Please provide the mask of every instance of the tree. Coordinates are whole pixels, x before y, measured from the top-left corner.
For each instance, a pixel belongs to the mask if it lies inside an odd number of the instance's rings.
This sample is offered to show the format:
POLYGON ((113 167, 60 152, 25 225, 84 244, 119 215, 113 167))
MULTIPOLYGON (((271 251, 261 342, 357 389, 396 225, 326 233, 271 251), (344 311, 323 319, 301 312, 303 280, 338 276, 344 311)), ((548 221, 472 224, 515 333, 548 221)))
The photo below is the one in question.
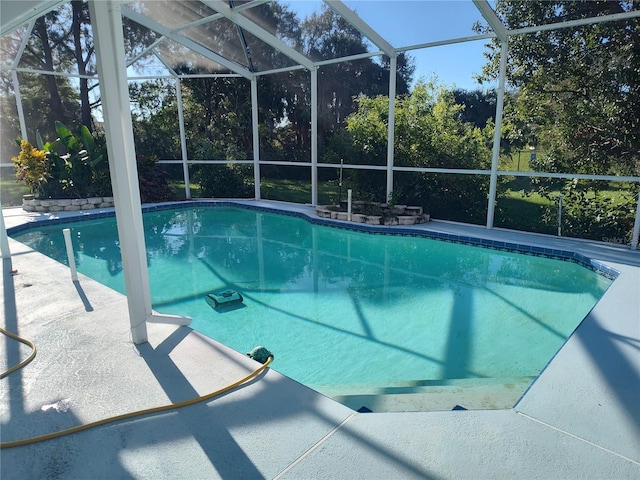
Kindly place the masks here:
MULTIPOLYGON (((52 127, 52 119, 58 119, 76 127, 80 127, 78 93, 67 77, 25 73, 19 72, 18 77, 29 138, 34 139, 36 131, 40 131, 44 137, 54 137, 55 131, 52 127)), ((19 67, 53 72, 57 70, 69 68, 69 59, 60 46, 64 41, 65 33, 58 25, 61 19, 58 11, 53 11, 37 20, 26 44, 25 50, 18 63, 19 67)), ((21 134, 16 110, 12 105, 15 92, 10 70, 2 69, 1 76, 2 80, 0 94, 3 98, 3 106, 2 115, 3 131, 11 132, 8 137, 14 139, 21 134)), ((11 62, 15 60, 26 29, 22 29, 2 38, 2 54, 4 62, 11 62)))
MULTIPOLYGON (((44 138, 55 139, 56 132, 52 125, 51 119, 55 119, 63 117, 80 118, 80 113, 77 91, 69 82, 67 78, 61 77, 54 77, 55 88, 63 102, 63 110, 67 114, 60 116, 49 101, 51 86, 45 76, 37 74, 19 73, 20 90, 22 97, 22 107, 25 115, 28 138, 33 139, 39 130, 44 138)), ((2 101, 2 108, 0 112, 0 118, 2 125, 2 138, 8 140, 1 143, 3 158, 9 158, 15 153, 12 147, 16 146, 11 141, 21 136, 20 127, 16 109, 13 84, 9 77, 5 77, 3 71, 0 96, 2 101)), ((69 122, 76 128, 79 122, 69 122)))
POLYGON ((96 73, 95 62, 94 49, 90 25, 88 3, 81 0, 73 0, 70 2, 72 8, 71 37, 66 47, 75 60, 76 65, 80 76, 78 80, 79 86, 81 109, 81 124, 87 126, 91 131, 93 126, 92 109, 93 106, 89 98, 90 90, 98 84, 90 85, 86 75, 96 73))
MULTIPOLYGON (((399 166, 472 169, 486 169, 490 167, 491 155, 487 140, 492 137, 493 125, 491 121, 484 130, 468 122, 461 121, 460 117, 464 107, 455 103, 454 95, 435 84, 418 83, 411 94, 400 97, 396 102, 395 133, 395 164, 399 166)), ((488 177, 475 175, 446 175, 413 173, 395 176, 393 198, 397 202, 421 205, 438 218, 482 223, 485 217, 488 186, 488 177)), ((357 110, 347 118, 347 127, 354 149, 352 163, 381 163, 386 158, 388 114, 388 97, 380 95, 375 97, 360 96, 357 100, 357 110)), ((374 188, 378 195, 384 195, 383 184, 372 181, 371 175, 356 170, 350 173, 350 181, 358 184, 356 188, 359 195, 374 188)))
MULTIPOLYGON (((21 73, 18 75, 30 138, 34 138, 36 130, 46 137, 54 137, 56 133, 52 126, 52 118, 78 129, 82 124, 93 131, 94 123, 92 112, 100 103, 100 99, 91 96, 93 90, 98 87, 98 83, 86 77, 96 74, 96 62, 89 14, 88 3, 82 0, 73 0, 36 20, 19 63, 19 67, 51 72, 79 74, 74 80, 64 76, 21 73)), ((125 18, 123 22, 127 47, 133 52, 150 43, 156 38, 154 33, 125 18)), ((8 39, 2 38, 2 53, 4 58, 13 59, 17 54, 20 43, 19 34, 13 33, 8 39)), ((12 136, 17 136, 19 131, 16 110, 8 108, 2 111, 3 129, 14 132, 12 136)), ((9 97, 15 94, 9 72, 3 69, 0 95, 9 97)))
POLYGON ((86 76, 95 73, 95 58, 87 3, 80 0, 74 0, 67 4, 38 19, 35 23, 31 38, 21 59, 21 65, 47 71, 79 73, 78 90, 74 98, 69 99, 62 96, 59 87, 60 80, 53 75, 44 75, 48 91, 50 107, 58 120, 74 125, 85 125, 92 130, 93 123, 91 112, 93 106, 89 96, 91 90, 96 85, 90 86, 86 76), (69 103, 80 102, 80 113, 79 117, 70 107, 69 103))
POLYGON ((472 123, 479 128, 485 128, 489 119, 495 122, 496 102, 496 95, 494 90, 484 91, 480 89, 474 90, 455 89, 452 93, 456 104, 463 105, 464 109, 460 111, 459 117, 461 121, 472 123))
MULTIPOLYGON (((54 55, 49 36, 48 27, 46 23, 46 17, 40 17, 34 24, 33 32, 39 39, 41 43, 41 55, 38 62, 38 66, 45 70, 54 72, 54 55)), ((65 118, 65 111, 63 107, 55 76, 46 74, 45 79, 50 97, 51 110, 59 112, 61 116, 60 121, 67 122, 69 118, 65 118)), ((29 45, 27 51, 34 53, 34 49, 29 45)), ((50 19, 54 15, 49 15, 50 19)))
MULTIPOLYGON (((319 148, 321 152, 325 138, 332 136, 343 128, 345 120, 356 108, 356 98, 361 95, 374 96, 388 93, 389 65, 389 58, 383 57, 379 64, 370 58, 326 65, 320 68, 318 77, 318 114, 319 148)), ((304 54, 316 61, 331 59, 364 53, 368 51, 366 40, 358 30, 327 6, 323 6, 322 10, 306 18, 301 25, 304 54)), ((402 53, 397 56, 397 95, 408 93, 414 69, 411 58, 402 53)), ((300 96, 308 102, 311 96, 300 96)), ((305 110, 311 107, 307 104, 305 110)))
MULTIPOLYGON (((637 18, 619 21, 539 32, 534 35, 519 35, 509 38, 508 82, 520 92, 517 101, 518 112, 540 126, 540 140, 551 148, 546 167, 553 171, 603 174, 607 173, 632 174, 637 171, 640 152, 640 23, 637 18)), ((571 1, 521 2, 502 0, 497 2, 497 13, 509 29, 517 29, 528 25, 571 20, 618 13, 640 9, 640 2, 616 1, 571 1)), ((499 46, 494 42, 484 73, 486 77, 495 76, 499 46)))
POLYGON ((132 104, 132 115, 134 135, 136 146, 136 154, 148 157, 155 157, 161 159, 181 159, 181 150, 177 106, 174 83, 159 79, 140 82, 130 82, 129 87, 129 93, 132 104))
MULTIPOLYGON (((361 95, 373 96, 388 93, 389 59, 383 56, 379 61, 368 58, 324 65, 318 69, 318 150, 321 157, 332 154, 324 148, 330 138, 344 130, 346 117, 357 109, 355 99, 361 95)), ((323 6, 320 11, 313 13, 302 21, 294 46, 313 61, 320 61, 364 53, 368 51, 367 41, 358 30, 328 7, 323 6)), ((280 125, 278 143, 283 146, 281 152, 286 160, 308 161, 311 141, 310 120, 311 103, 310 74, 305 71, 293 71, 276 84, 282 89, 285 109, 284 122, 280 125)), ((408 93, 414 70, 411 57, 400 53, 397 60, 397 94, 408 93)), ((297 21, 295 14, 291 20, 297 21)))
MULTIPOLYGON (((640 22, 637 18, 510 36, 506 79, 517 92, 505 118, 505 126, 512 126, 511 132, 533 139, 544 153, 531 166, 537 170, 551 172, 618 175, 640 175, 640 22)), ((509 30, 535 25, 616 14, 640 9, 639 1, 569 1, 525 2, 510 0, 498 0, 495 11, 509 30)), ((602 182, 563 182, 568 210, 587 212, 595 211, 587 204, 599 201, 599 193, 606 184, 602 182), (580 209, 572 201, 583 205, 580 209)), ((500 46, 496 40, 489 44, 488 62, 483 71, 484 78, 496 78, 500 46)), ((543 194, 549 194, 549 183, 543 181, 537 183, 543 194)), ((603 217, 596 215, 591 230, 600 231, 596 225, 603 217)), ((630 223, 626 220, 622 229, 630 230, 630 223)), ((632 194, 627 201, 634 204, 632 194)), ((489 28, 477 27, 482 32, 489 28)))

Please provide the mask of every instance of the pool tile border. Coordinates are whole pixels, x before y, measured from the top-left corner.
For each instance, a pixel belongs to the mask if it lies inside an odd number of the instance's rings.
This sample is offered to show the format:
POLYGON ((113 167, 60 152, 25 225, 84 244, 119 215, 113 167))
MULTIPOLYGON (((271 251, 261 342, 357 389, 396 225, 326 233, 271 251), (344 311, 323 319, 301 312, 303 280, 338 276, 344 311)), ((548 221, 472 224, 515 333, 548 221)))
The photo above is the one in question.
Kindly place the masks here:
MULTIPOLYGON (((329 226, 353 231, 384 235, 396 235, 418 237, 469 245, 490 249, 563 260, 578 264, 612 280, 616 279, 621 272, 605 264, 573 251, 539 247, 530 245, 485 239, 471 236, 412 229, 394 226, 379 226, 355 223, 316 217, 303 212, 249 204, 225 200, 194 200, 181 202, 146 205, 142 207, 143 212, 148 212, 206 206, 223 206, 241 208, 296 217, 301 218, 313 224, 329 226)), ((90 211, 68 216, 38 220, 13 227, 7 229, 7 234, 11 236, 33 228, 38 224, 44 223, 52 225, 74 221, 88 221, 115 216, 115 211, 111 209, 107 211, 94 212, 90 211)))

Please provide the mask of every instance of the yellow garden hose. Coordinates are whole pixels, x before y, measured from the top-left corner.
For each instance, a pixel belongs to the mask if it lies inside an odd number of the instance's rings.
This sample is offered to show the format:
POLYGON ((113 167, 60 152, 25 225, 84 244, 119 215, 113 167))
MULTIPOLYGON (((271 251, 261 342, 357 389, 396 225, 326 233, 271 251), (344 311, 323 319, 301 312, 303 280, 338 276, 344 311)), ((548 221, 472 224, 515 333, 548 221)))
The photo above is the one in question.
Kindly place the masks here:
POLYGON ((32 350, 31 354, 27 358, 21 362, 5 371, 0 374, 0 379, 4 378, 15 371, 25 366, 29 363, 35 358, 37 351, 36 347, 34 343, 28 340, 18 336, 0 327, 0 332, 9 337, 29 346, 32 350))
MULTIPOLYGON (((75 433, 107 424, 144 415, 152 414, 165 411, 177 409, 215 398, 238 387, 254 378, 264 371, 274 359, 271 355, 264 364, 246 376, 232 384, 205 395, 181 402, 135 411, 115 416, 89 423, 39 436, 11 442, 0 443, 0 449, 5 449, 27 445, 44 441, 75 433)), ((3 329, 0 329, 3 333, 32 347, 33 352, 30 358, 2 374, 2 378, 21 367, 27 364, 35 355, 35 344, 12 334, 3 329)))

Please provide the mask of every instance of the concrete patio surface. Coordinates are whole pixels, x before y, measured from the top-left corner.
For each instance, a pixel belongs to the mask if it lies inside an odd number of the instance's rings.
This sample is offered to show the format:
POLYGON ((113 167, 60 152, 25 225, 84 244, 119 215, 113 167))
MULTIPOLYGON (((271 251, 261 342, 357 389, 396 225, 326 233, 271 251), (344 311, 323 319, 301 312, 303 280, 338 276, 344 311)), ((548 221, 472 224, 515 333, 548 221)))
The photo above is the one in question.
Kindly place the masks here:
MULTIPOLYGON (((4 479, 127 479, 237 479, 272 478, 297 479, 378 479, 405 478, 640 479, 640 253, 623 246, 496 230, 444 222, 431 222, 419 228, 540 245, 557 245, 603 262, 620 271, 620 276, 513 409, 385 413, 358 413, 270 369, 247 384, 218 398, 177 410, 114 423, 45 442, 0 451, 0 476, 4 479)), ((126 297, 80 274, 78 282, 71 282, 68 268, 9 238, 12 257, 2 263, 2 327, 34 342, 39 350, 34 362, 0 381, 0 435, 2 442, 22 439, 132 411, 185 400, 214 391, 241 378, 260 364, 186 327, 148 324, 149 342, 136 346, 131 342, 126 297)), ((0 345, 0 370, 4 371, 29 355, 29 348, 3 336, 0 345)), ((7 228, 44 216, 28 214, 18 208, 3 210, 7 228)), ((284 207, 276 202, 251 202, 266 206, 284 207)), ((286 205, 307 213, 310 207, 286 205)))

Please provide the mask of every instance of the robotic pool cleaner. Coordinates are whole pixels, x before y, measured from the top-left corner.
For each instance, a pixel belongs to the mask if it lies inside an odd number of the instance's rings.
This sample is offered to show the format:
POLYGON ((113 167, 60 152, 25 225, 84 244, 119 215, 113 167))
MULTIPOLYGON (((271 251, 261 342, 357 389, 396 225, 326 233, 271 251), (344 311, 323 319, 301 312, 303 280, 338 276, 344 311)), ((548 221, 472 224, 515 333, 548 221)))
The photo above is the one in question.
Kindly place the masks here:
POLYGON ((213 308, 217 310, 222 310, 231 308, 239 306, 243 303, 243 299, 242 295, 238 292, 230 290, 220 292, 207 294, 205 297, 206 302, 213 308))

